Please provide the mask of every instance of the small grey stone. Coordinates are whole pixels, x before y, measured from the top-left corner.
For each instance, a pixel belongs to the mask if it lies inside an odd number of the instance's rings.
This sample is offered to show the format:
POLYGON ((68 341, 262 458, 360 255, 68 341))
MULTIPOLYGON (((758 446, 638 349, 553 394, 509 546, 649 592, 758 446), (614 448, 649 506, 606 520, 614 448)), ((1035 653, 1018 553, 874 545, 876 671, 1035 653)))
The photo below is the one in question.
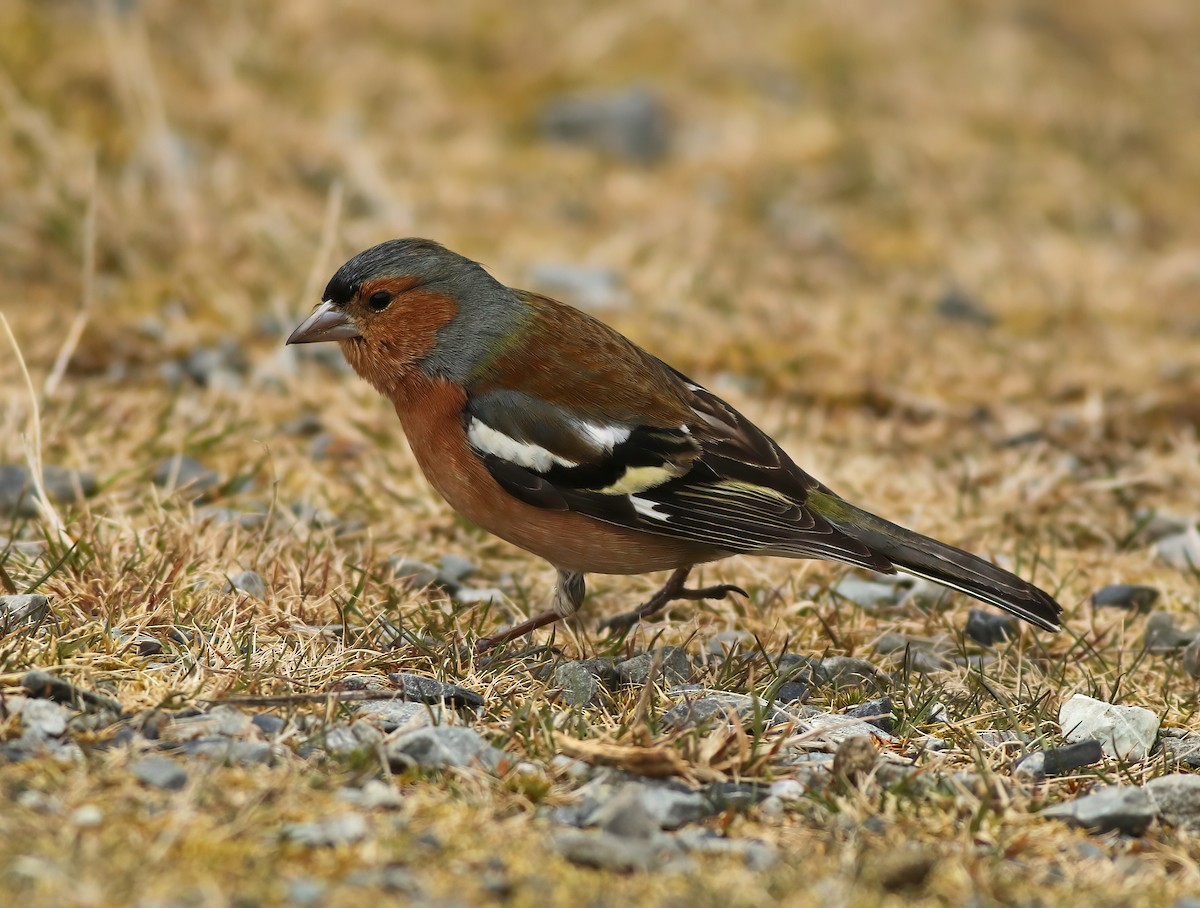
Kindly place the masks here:
POLYGON ((1183 668, 1191 677, 1195 678, 1200 677, 1200 636, 1187 645, 1182 652, 1180 661, 1183 668))
POLYGON ((985 328, 993 326, 997 320, 996 316, 980 302, 957 286, 949 286, 936 301, 935 310, 938 316, 945 320, 975 325, 985 328))
POLYGON ((660 839, 650 843, 643 840, 621 837, 600 831, 594 832, 584 832, 573 830, 564 830, 554 834, 551 839, 552 847, 567 860, 580 865, 618 872, 661 870, 664 863, 662 852, 670 847, 666 844, 659 844, 660 839))
POLYGON ((1160 745, 1162 754, 1167 763, 1180 765, 1195 769, 1200 769, 1200 735, 1185 732, 1181 734, 1179 729, 1163 729, 1160 745))
POLYGON ((441 556, 437 573, 439 581, 448 585, 459 585, 476 571, 476 566, 474 562, 463 556, 451 553, 441 556))
POLYGON ((47 596, 39 594, 0 595, 0 628, 12 628, 19 624, 27 622, 36 623, 42 620, 49 612, 49 600, 47 596))
POLYGON ((290 904, 298 906, 312 906, 324 904, 327 898, 328 886, 324 881, 312 877, 304 876, 288 881, 285 892, 286 898, 290 904))
POLYGON ((896 607, 907 593, 904 589, 892 584, 874 582, 852 575, 845 575, 830 589, 833 594, 850 601, 869 613, 877 613, 881 610, 896 607))
POLYGON ((865 701, 843 712, 843 716, 862 720, 886 733, 891 734, 893 730, 893 703, 889 697, 880 697, 865 701))
POLYGON ((265 599, 267 594, 267 587, 265 581, 256 571, 241 571, 230 576, 222 589, 223 593, 235 591, 242 592, 260 601, 265 599))
POLYGON ((779 686, 776 691, 776 700, 782 704, 802 703, 807 699, 810 693, 810 686, 804 683, 792 681, 788 681, 779 686))
POLYGON ((757 716, 769 725, 786 723, 795 719, 790 713, 760 698, 726 691, 700 691, 701 696, 691 696, 692 691, 688 691, 688 696, 665 712, 660 719, 664 727, 670 729, 698 727, 709 722, 727 722, 730 714, 734 714, 743 722, 753 722, 757 716))
POLYGON ((597 698, 603 686, 613 686, 618 678, 611 659, 589 659, 561 663, 555 666, 552 683, 554 687, 560 689, 562 702, 570 706, 584 706, 594 702, 597 698))
POLYGON ((156 485, 167 488, 171 491, 182 490, 198 495, 207 492, 220 484, 220 478, 216 473, 206 468, 195 459, 185 455, 174 455, 158 463, 153 474, 153 480, 156 485))
POLYGON ((1187 532, 1165 537, 1159 540, 1153 547, 1157 557, 1169 565, 1180 570, 1189 571, 1200 570, 1200 535, 1195 528, 1190 528, 1187 532))
POLYGON ((492 602, 502 602, 506 597, 505 592, 497 587, 485 587, 481 588, 469 587, 457 587, 453 592, 453 597, 456 602, 463 605, 480 605, 492 602))
POLYGON ((858 736, 866 736, 888 741, 896 740, 889 732, 863 721, 855 721, 843 715, 823 713, 809 709, 803 719, 803 724, 808 726, 814 732, 820 731, 819 738, 836 746, 848 738, 858 736))
POLYGON ((634 686, 644 686, 649 678, 651 668, 657 654, 661 653, 661 666, 658 682, 670 685, 684 683, 691 677, 692 669, 690 661, 682 648, 675 646, 665 646, 650 652, 640 654, 616 664, 616 671, 622 683, 634 686))
POLYGON ((774 864, 777 859, 777 853, 773 847, 762 841, 730 838, 717 834, 712 830, 701 828, 687 828, 679 831, 674 839, 688 851, 702 854, 739 855, 746 866, 753 870, 763 870, 774 864))
POLYGON ((20 717, 22 730, 25 735, 37 739, 56 738, 65 734, 71 713, 68 709, 54 701, 27 697, 19 697, 7 700, 5 704, 7 711, 20 717))
POLYGON ((604 832, 624 838, 649 839, 659 833, 661 826, 650 813, 643 801, 642 790, 643 786, 637 783, 630 783, 620 787, 612 797, 602 803, 586 819, 587 825, 597 826, 604 832))
MULTIPOLYGON (((350 886, 378 888, 388 893, 395 894, 420 895, 422 890, 416 878, 410 870, 398 863, 384 866, 365 868, 352 872, 345 877, 345 883, 350 886)), ((456 902, 445 903, 445 908, 455 908, 456 902)), ((444 904, 439 902, 434 904, 444 904)))
POLYGON ((282 752, 266 742, 237 740, 225 737, 208 737, 186 741, 178 746, 178 750, 191 757, 205 759, 228 766, 248 766, 273 764, 282 752))
POLYGON ((1151 796, 1144 789, 1127 785, 1113 785, 1100 788, 1085 796, 1065 803, 1054 805, 1042 811, 1041 816, 1060 820, 1097 834, 1115 831, 1134 836, 1140 836, 1148 827, 1155 817, 1157 811, 1151 796))
POLYGON ((719 812, 713 803, 701 792, 657 784, 635 783, 637 791, 636 795, 646 815, 663 829, 674 829, 686 824, 698 821, 719 812))
MULTIPOLYGON (((37 517, 40 513, 36 503, 32 472, 26 465, 14 464, 0 466, 0 517, 37 517)), ((76 501, 79 496, 87 497, 96 493, 98 485, 94 477, 87 473, 57 466, 43 466, 42 485, 50 502, 64 503, 76 501)))
POLYGON ((819 682, 836 688, 845 689, 858 687, 866 685, 882 688, 890 687, 892 683, 891 677, 869 661, 860 658, 844 656, 831 656, 820 661, 819 682))
POLYGON ((368 825, 365 816, 352 812, 349 812, 315 821, 283 824, 282 834, 288 840, 307 847, 328 847, 360 841, 368 835, 368 825))
POLYGON ((996 613, 976 608, 970 608, 965 631, 967 636, 976 642, 989 647, 1002 643, 1016 637, 1019 633, 1018 620, 1013 616, 996 613))
POLYGON ((351 724, 337 723, 326 728, 316 739, 329 754, 344 757, 372 749, 384 740, 384 735, 378 728, 366 721, 361 719, 351 724))
POLYGON ((509 761, 508 755, 491 745, 473 729, 440 726, 420 728, 395 735, 384 743, 384 752, 393 770, 401 771, 415 767, 426 770, 433 770, 457 767, 480 766, 493 773, 509 761))
POLYGON ((1092 594, 1092 606, 1121 608, 1139 612, 1148 612, 1160 596, 1159 589, 1150 586, 1134 584, 1115 584, 1104 586, 1092 594))
POLYGON ((551 139, 590 146, 637 162, 652 163, 664 157, 668 150, 669 126, 665 110, 656 94, 644 88, 635 87, 611 92, 561 97, 546 105, 539 118, 542 134, 551 139))
POLYGON ((187 784, 188 774, 176 761, 164 756, 147 756, 134 761, 130 766, 130 771, 138 781, 150 787, 168 790, 180 790, 187 784))
POLYGON ((442 705, 391 699, 367 701, 356 706, 355 713, 362 719, 372 723, 387 733, 403 729, 411 729, 421 726, 441 724, 445 718, 442 705))
POLYGON ((1143 707, 1115 705, 1076 693, 1059 707, 1059 723, 1066 741, 1070 743, 1094 739, 1100 741, 1105 754, 1121 760, 1140 761, 1148 756, 1157 736, 1160 720, 1154 712, 1143 707))
POLYGON ((913 647, 909 649, 904 655, 902 663, 904 670, 925 674, 933 674, 950 669, 954 665, 949 659, 930 649, 913 647))
POLYGON ((386 566, 391 575, 399 579, 406 580, 412 587, 421 588, 430 586, 439 581, 439 570, 434 566, 422 561, 394 557, 389 559, 386 566))
POLYGON ((367 809, 396 809, 403 806, 403 794, 392 785, 380 779, 369 779, 359 788, 348 786, 338 789, 337 796, 342 800, 367 809))
POLYGON ((274 737, 280 734, 286 726, 286 722, 282 719, 276 716, 264 713, 254 715, 250 721, 265 735, 269 737, 274 737))
POLYGON ((1152 653, 1163 654, 1184 648, 1198 637, 1197 629, 1185 630, 1176 627, 1174 615, 1166 612, 1152 612, 1147 618, 1143 636, 1143 646, 1152 653))
POLYGON ((1051 749, 1035 751, 1020 758, 1014 765, 1014 776, 1020 780, 1031 783, 1039 783, 1047 777, 1062 775, 1075 769, 1097 763, 1104 757, 1100 742, 1096 740, 1085 740, 1077 743, 1051 749))
POLYGON ((1153 779, 1146 783, 1145 789, 1153 801, 1161 817, 1173 825, 1193 831, 1200 830, 1200 777, 1192 774, 1176 773, 1153 779))
POLYGON ((628 297, 623 290, 618 273, 612 269, 572 264, 544 262, 535 264, 529 269, 527 286, 547 295, 561 299, 577 307, 593 312, 603 312, 622 307, 628 303, 628 297))
POLYGON ((1180 534, 1197 524, 1194 516, 1163 512, 1147 508, 1141 508, 1134 512, 1134 519, 1136 523, 1137 537, 1147 543, 1153 543, 1165 537, 1180 534))
POLYGON ((198 712, 192 715, 176 716, 169 726, 168 735, 172 740, 181 741, 208 737, 249 738, 257 737, 258 731, 250 714, 229 706, 218 705, 205 712, 198 712))
POLYGON ((405 700, 426 703, 438 703, 447 702, 459 707, 482 708, 485 704, 484 698, 474 692, 460 686, 428 677, 409 673, 389 673, 388 677, 401 691, 405 700))

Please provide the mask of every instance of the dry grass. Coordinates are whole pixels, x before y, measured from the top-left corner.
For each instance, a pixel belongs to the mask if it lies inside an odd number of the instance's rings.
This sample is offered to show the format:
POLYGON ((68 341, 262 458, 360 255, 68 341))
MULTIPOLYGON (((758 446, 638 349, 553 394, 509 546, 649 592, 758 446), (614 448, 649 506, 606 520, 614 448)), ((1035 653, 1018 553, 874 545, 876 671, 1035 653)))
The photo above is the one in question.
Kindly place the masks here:
MULTIPOLYGON (((1154 583, 1170 612, 1196 611, 1197 578, 1158 564, 1137 537, 1138 509, 1199 512, 1200 156, 1194 97, 1200 7, 1183 2, 821 3, 615 4, 107 3, 12 1, 0 8, 0 305, 31 373, 33 396, 7 346, 0 356, 0 463, 35 457, 95 474, 100 493, 51 517, 0 526, 0 536, 44 542, 40 557, 4 549, 0 561, 15 585, 52 594, 52 622, 0 639, 5 682, 36 666, 116 697, 128 712, 238 695, 319 691, 351 672, 415 671, 455 680, 487 696, 486 726, 514 754, 546 761, 554 752, 546 685, 530 662, 473 663, 424 638, 459 642, 541 604, 553 578, 542 565, 453 518, 416 474, 389 409, 349 374, 279 346, 342 258, 385 237, 425 234, 482 261, 514 285, 539 261, 576 261, 616 268, 635 304, 607 317, 639 342, 731 397, 817 475, 853 499, 939 537, 1006 558, 1061 595, 1070 629, 1055 638, 1026 633, 981 680, 964 672, 911 677, 895 696, 906 734, 922 730, 933 700, 953 705, 959 734, 1001 727, 1056 739, 1057 702, 1075 690, 1154 709, 1169 726, 1195 722, 1195 686, 1174 661, 1140 654, 1141 619, 1088 605, 1089 592, 1112 581, 1154 583), (674 118, 674 150, 658 167, 539 139, 536 112, 556 93, 634 83, 656 87, 674 118), (507 584, 511 604, 466 610, 389 582, 381 567, 392 554, 430 560, 451 551, 474 559, 484 584, 507 584), (178 451, 197 457, 223 478, 212 504, 270 517, 244 529, 150 483, 155 464, 178 451), (235 382, 164 381, 181 357, 226 340, 246 366, 235 382), (998 317, 990 329, 940 319, 933 302, 947 286, 963 287, 998 317), (266 601, 220 592, 226 576, 247 568, 266 578, 266 601), (316 459, 295 418, 316 415, 335 455, 316 459), (127 635, 145 632, 166 642, 163 656, 141 657, 127 635), (292 518, 295 504, 331 515, 315 523, 292 518)), ((592 904, 1126 904, 1134 893, 1158 903, 1200 883, 1195 841, 1165 829, 1138 841, 1094 840, 1029 816, 1030 801, 831 792, 777 818, 729 813, 712 825, 778 844, 783 860, 763 872, 705 858, 703 875, 601 875, 553 856, 537 808, 569 797, 563 780, 525 785, 479 777, 401 780, 403 808, 374 814, 366 842, 318 852, 279 841, 279 824, 343 810, 334 791, 379 769, 290 759, 273 768, 197 768, 187 789, 172 795, 137 787, 118 748, 73 765, 33 762, 0 766, 0 873, 26 905, 276 904, 295 877, 335 880, 323 903, 359 904, 378 888, 336 884, 359 869, 405 863, 431 899, 592 904), (917 889, 893 894, 873 868, 909 843, 940 857, 917 889), (86 804, 104 812, 95 828, 72 820, 86 804)), ((703 572, 752 590, 752 604, 685 610, 635 632, 622 651, 687 640, 693 654, 724 630, 749 631, 765 651, 864 654, 883 631, 958 635, 967 609, 868 617, 822 592, 843 571, 832 565, 736 559, 703 572)), ((646 596, 655 578, 594 578, 589 615, 615 614, 646 596)), ((760 693, 774 678, 763 653, 738 670, 718 664, 703 681, 760 693)), ((632 691, 571 729, 626 734, 641 695, 632 691)), ((1082 779, 1161 773, 1158 765, 1102 767, 1082 779)), ((570 655, 601 645, 559 629, 555 640, 570 655)), ((1002 772, 1004 758, 979 752, 974 770, 1002 772)), ((849 695, 824 692, 816 705, 844 706, 849 695)), ((778 776, 770 762, 750 765, 752 778, 778 776)))

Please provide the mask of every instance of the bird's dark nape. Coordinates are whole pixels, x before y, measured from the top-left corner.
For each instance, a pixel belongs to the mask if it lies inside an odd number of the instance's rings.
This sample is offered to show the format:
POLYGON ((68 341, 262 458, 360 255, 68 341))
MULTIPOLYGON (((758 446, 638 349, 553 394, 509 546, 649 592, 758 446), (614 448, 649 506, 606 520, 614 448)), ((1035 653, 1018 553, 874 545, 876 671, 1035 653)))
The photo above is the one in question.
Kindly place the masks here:
POLYGON ((1046 592, 1012 573, 970 553, 909 530, 862 510, 835 496, 822 492, 811 494, 810 505, 835 526, 889 560, 898 568, 964 593, 986 603, 997 606, 1045 630, 1056 631, 1061 629, 1061 606, 1046 592))

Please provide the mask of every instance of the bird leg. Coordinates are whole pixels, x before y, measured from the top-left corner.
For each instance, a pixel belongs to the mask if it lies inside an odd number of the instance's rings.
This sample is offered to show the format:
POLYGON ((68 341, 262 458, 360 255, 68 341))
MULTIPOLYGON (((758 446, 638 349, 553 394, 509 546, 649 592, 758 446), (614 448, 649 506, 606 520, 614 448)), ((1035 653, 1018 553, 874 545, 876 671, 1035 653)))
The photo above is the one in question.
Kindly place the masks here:
POLYGON ((508 629, 476 641, 475 653, 481 653, 494 647, 508 642, 561 619, 571 617, 579 610, 585 597, 586 587, 583 573, 565 570, 560 568, 557 572, 557 581, 553 596, 551 609, 534 616, 508 629))
POLYGON ((642 619, 658 612, 671 602, 682 600, 723 599, 733 592, 747 598, 749 593, 737 586, 726 584, 702 588, 686 588, 684 584, 693 566, 688 565, 675 570, 660 591, 636 609, 610 618, 601 623, 601 629, 617 632, 626 631, 642 619))

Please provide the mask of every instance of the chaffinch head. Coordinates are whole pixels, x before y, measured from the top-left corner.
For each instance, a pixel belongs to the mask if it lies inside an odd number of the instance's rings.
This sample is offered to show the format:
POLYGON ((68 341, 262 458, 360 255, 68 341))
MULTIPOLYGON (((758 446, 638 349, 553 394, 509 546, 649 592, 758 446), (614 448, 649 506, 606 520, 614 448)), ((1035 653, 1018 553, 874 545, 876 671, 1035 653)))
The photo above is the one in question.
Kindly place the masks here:
POLYGON ((336 340, 353 369, 393 403, 423 474, 452 507, 486 530, 549 561, 559 572, 551 610, 481 643, 481 648, 503 642, 578 611, 583 599, 585 572, 630 574, 669 569, 675 571, 661 592, 639 608, 608 622, 625 628, 678 598, 722 598, 737 587, 687 588, 683 584, 692 566, 740 553, 833 560, 888 573, 901 569, 996 605, 1046 630, 1059 630, 1060 605, 1046 592, 979 557, 900 527, 852 505, 798 467, 778 444, 723 400, 582 311, 542 296, 502 285, 481 266, 429 240, 411 238, 384 242, 349 259, 329 281, 322 304, 288 337, 288 344, 336 340))

